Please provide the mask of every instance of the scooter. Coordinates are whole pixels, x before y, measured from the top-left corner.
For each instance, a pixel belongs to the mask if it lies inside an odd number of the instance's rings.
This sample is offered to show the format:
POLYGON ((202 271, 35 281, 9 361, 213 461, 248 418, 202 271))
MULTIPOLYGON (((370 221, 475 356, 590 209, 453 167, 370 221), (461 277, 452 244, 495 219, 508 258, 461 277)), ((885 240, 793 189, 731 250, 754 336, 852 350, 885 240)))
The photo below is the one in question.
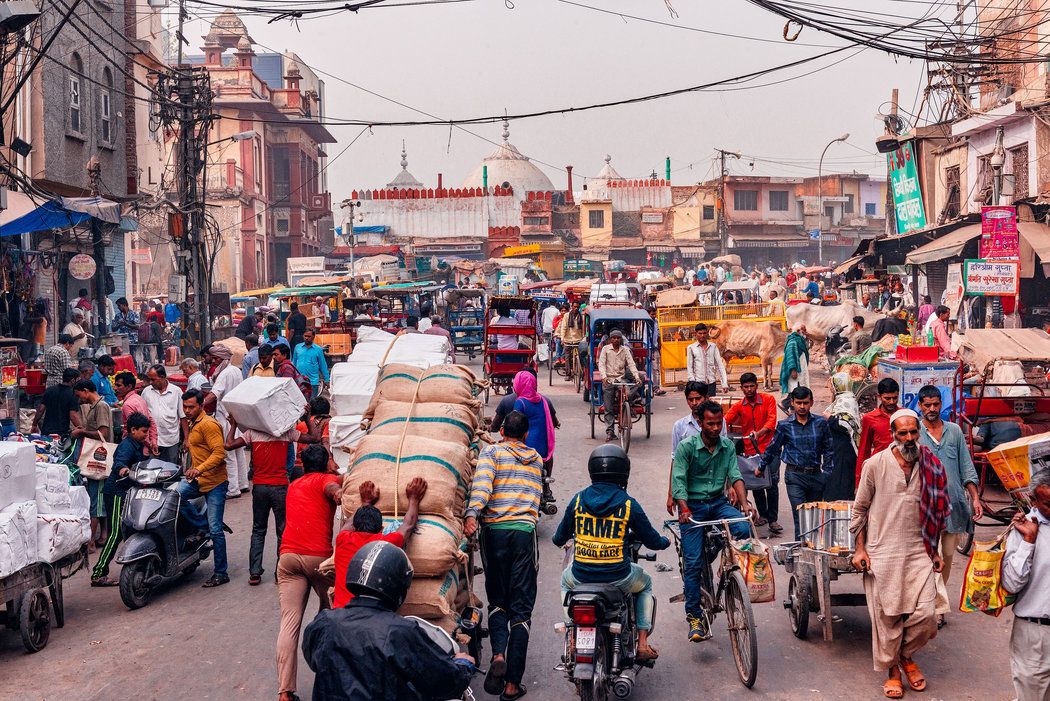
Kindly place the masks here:
MULTIPOLYGON (((182 467, 155 458, 137 464, 125 478, 134 484, 128 492, 121 521, 126 537, 115 559, 122 567, 119 582, 120 597, 127 607, 132 610, 147 606, 155 588, 179 576, 191 574, 214 549, 207 532, 201 532, 185 523, 178 515, 183 496, 174 488, 182 476, 182 467)), ((202 497, 191 501, 203 514, 207 512, 206 500, 202 497)))
POLYGON ((841 326, 837 326, 829 329, 825 342, 825 355, 830 369, 834 370, 836 360, 843 355, 849 344, 849 339, 844 335, 845 327, 841 326))
MULTIPOLYGON (((638 633, 635 622, 635 594, 625 594, 617 587, 607 584, 580 584, 566 594, 564 604, 568 609, 570 622, 555 624, 555 630, 565 634, 562 664, 555 668, 565 672, 567 678, 576 686, 581 701, 591 701, 608 698, 610 690, 616 698, 623 699, 631 695, 638 674, 643 667, 653 668, 655 660, 637 661, 638 633)), ((631 543, 630 548, 632 562, 637 562, 639 558, 651 561, 656 561, 656 553, 640 554, 640 543, 631 543)), ((656 616, 654 599, 653 624, 656 616)))

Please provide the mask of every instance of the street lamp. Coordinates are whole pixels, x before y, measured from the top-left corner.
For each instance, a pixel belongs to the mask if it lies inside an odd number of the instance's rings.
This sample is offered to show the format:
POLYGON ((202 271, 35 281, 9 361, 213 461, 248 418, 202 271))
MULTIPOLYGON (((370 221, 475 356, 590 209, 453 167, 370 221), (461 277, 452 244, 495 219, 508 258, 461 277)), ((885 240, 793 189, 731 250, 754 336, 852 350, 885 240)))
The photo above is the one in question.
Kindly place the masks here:
POLYGON ((210 146, 227 141, 232 141, 236 142, 250 140, 256 137, 258 134, 256 130, 247 130, 207 143, 206 146, 210 146))
MULTIPOLYGON (((354 210, 361 207, 361 202, 349 198, 342 201, 340 205, 341 208, 349 208, 349 215, 347 219, 349 229, 345 234, 347 238, 350 250, 350 261, 349 270, 350 268, 351 281, 353 281, 355 275, 354 266, 354 256, 355 236, 353 231, 355 218, 354 215, 354 210)), ((357 219, 363 221, 363 216, 359 213, 357 219)))
POLYGON ((849 139, 850 134, 846 133, 841 136, 830 141, 823 150, 818 165, 818 257, 819 265, 823 265, 824 261, 823 256, 822 230, 823 210, 822 177, 822 165, 823 159, 831 145, 837 142, 844 142, 849 139))

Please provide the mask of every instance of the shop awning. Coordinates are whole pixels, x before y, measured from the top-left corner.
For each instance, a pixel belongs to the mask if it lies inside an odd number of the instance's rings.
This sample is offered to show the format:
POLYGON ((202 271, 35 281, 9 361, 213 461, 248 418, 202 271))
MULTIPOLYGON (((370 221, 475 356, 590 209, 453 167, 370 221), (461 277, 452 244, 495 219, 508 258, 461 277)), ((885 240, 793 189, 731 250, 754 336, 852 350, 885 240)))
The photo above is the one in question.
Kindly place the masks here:
POLYGON ((855 255, 834 268, 833 273, 837 275, 842 275, 856 267, 866 255, 862 254, 860 255, 855 255))
MULTIPOLYGON (((1036 222, 1025 222, 1019 221, 1017 224, 1020 237, 1034 252, 1044 266, 1050 264, 1050 229, 1047 225, 1036 222)), ((1022 260, 1022 268, 1027 267, 1022 260)), ((1021 275, 1025 277, 1031 277, 1031 275, 1021 275)))
POLYGON ((89 220, 91 216, 85 213, 67 209, 61 205, 59 201, 49 201, 30 212, 0 227, 0 237, 7 237, 42 231, 47 231, 72 227, 89 220))
POLYGON ((680 252, 683 258, 703 258, 706 254, 706 248, 701 246, 702 247, 680 247, 680 252))
POLYGON ((915 249, 906 255, 905 260, 906 264, 920 265, 938 261, 953 257, 960 256, 968 242, 981 235, 981 224, 971 224, 956 229, 933 241, 915 249))

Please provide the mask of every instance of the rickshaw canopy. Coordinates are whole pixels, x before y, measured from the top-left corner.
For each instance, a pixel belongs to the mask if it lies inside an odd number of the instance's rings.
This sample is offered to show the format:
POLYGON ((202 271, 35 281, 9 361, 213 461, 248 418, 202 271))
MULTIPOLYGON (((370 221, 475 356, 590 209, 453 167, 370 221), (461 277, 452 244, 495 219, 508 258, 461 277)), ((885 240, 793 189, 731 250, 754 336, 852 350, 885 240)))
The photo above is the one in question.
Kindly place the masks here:
POLYGON ((334 295, 342 292, 342 288, 338 286, 318 286, 316 287, 292 287, 280 288, 269 296, 281 299, 293 297, 316 295, 334 295))
POLYGON ((982 372, 997 361, 1043 362, 1050 363, 1050 336, 1043 329, 967 329, 965 333, 958 335, 959 342, 958 353, 962 360, 982 372))

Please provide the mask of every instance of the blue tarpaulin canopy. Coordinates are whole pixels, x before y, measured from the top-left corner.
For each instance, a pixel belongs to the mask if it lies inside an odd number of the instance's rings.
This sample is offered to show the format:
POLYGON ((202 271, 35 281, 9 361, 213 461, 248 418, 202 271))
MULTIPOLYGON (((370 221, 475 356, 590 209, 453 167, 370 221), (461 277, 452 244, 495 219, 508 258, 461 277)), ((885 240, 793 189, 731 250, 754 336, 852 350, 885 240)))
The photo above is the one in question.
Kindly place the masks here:
POLYGON ((0 227, 0 237, 10 237, 40 231, 71 227, 89 220, 91 216, 86 213, 70 210, 64 207, 57 201, 48 201, 34 210, 0 227))

